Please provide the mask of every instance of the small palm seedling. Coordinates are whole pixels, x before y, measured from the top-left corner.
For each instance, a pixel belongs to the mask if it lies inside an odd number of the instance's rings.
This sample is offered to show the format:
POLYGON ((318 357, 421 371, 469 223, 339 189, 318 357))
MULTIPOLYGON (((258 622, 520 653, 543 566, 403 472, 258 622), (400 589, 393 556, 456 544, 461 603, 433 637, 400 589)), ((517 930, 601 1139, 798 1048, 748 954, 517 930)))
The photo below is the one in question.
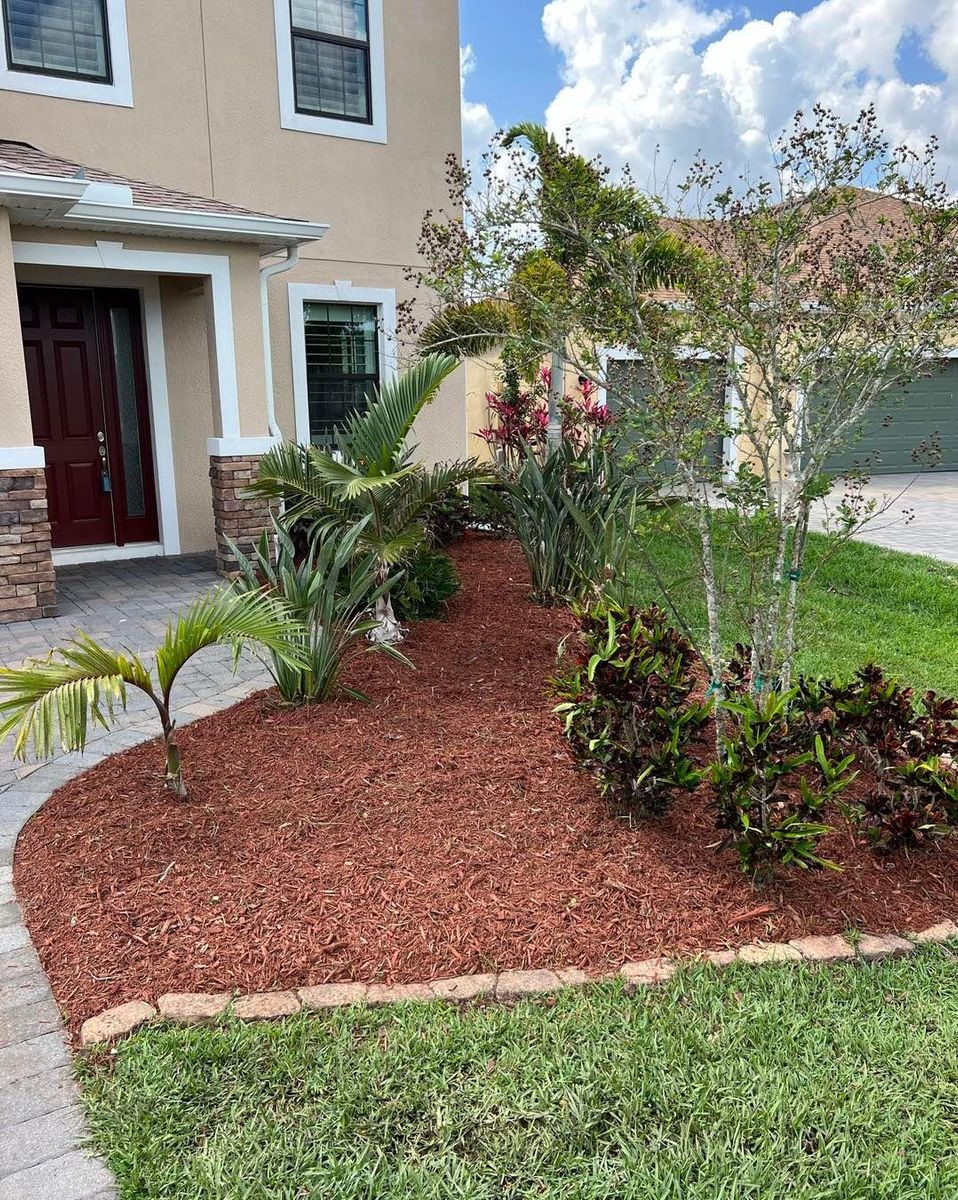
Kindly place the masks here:
POLYGON ((16 730, 14 754, 23 760, 31 743, 38 758, 52 757, 57 733, 64 751, 83 751, 92 723, 108 729, 115 725, 117 707, 125 709, 128 687, 137 688, 150 698, 159 715, 166 749, 166 785, 179 799, 187 796, 171 705, 171 690, 181 669, 197 652, 212 645, 232 645, 234 670, 244 645, 259 646, 295 664, 301 660, 297 625, 286 605, 261 591, 242 594, 231 588, 221 588, 199 598, 169 624, 164 641, 155 653, 155 682, 152 669, 135 653, 111 651, 80 631, 66 646, 53 651, 47 659, 32 661, 19 668, 0 668, 0 738, 16 730))
MULTIPOLYGON (((393 587, 397 576, 379 579, 379 563, 374 553, 357 554, 357 543, 364 537, 370 518, 366 517, 341 536, 335 530, 313 541, 305 555, 298 557, 293 539, 274 519, 272 534, 265 532, 249 557, 232 545, 241 573, 235 585, 241 591, 257 592, 264 588, 284 601, 300 625, 296 640, 302 659, 292 663, 285 654, 269 648, 266 664, 284 702, 294 704, 326 701, 338 688, 357 699, 368 699, 361 693, 338 682, 344 659, 380 624, 371 614, 381 597, 393 587)), ((368 648, 382 650, 410 666, 410 662, 392 646, 383 642, 370 642, 368 648)))

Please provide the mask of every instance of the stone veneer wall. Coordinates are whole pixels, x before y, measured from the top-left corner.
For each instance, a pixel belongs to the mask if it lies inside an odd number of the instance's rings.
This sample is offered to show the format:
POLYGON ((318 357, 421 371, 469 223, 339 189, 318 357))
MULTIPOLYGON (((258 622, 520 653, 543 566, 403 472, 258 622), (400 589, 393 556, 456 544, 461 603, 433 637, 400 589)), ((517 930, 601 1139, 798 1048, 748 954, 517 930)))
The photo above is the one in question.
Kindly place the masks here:
POLYGON ((0 469, 0 622, 20 621, 57 615, 54 569, 51 546, 51 529, 47 505, 44 469, 0 469))
POLYGON ((236 572, 238 565, 226 539, 233 542, 245 553, 257 541, 264 530, 270 527, 270 506, 264 501, 245 497, 244 492, 257 476, 260 456, 234 457, 211 456, 210 472, 216 541, 216 562, 219 573, 228 576, 236 572))

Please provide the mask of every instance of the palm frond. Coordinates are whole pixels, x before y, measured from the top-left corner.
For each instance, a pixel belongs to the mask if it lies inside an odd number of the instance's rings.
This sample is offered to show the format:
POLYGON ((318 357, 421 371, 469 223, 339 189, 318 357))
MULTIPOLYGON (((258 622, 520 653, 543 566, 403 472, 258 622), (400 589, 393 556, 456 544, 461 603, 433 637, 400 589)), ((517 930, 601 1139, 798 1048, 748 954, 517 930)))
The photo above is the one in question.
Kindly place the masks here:
POLYGON ((419 339, 419 346, 423 353, 444 352, 460 358, 480 356, 494 352, 516 332, 517 315, 514 305, 509 301, 498 299, 485 299, 479 301, 448 306, 424 326, 419 339))
POLYGON ((72 641, 43 660, 30 662, 17 669, 0 668, 0 740, 15 730, 14 755, 22 760, 31 744, 38 758, 50 757, 54 752, 57 734, 61 748, 67 751, 82 751, 87 742, 91 722, 109 729, 117 704, 125 708, 128 684, 151 692, 150 673, 136 655, 112 652, 79 632, 72 641))
POLYGON ((232 646, 235 662, 244 644, 251 643, 296 663, 302 656, 295 646, 296 623, 287 605, 263 591, 243 591, 227 585, 200 597, 169 625, 162 644, 156 653, 157 675, 164 699, 168 701, 171 687, 178 673, 189 659, 200 650, 211 645, 224 644, 232 646))
POLYGON ((380 386, 372 402, 366 410, 349 414, 339 434, 339 443, 346 457, 366 473, 390 474, 416 419, 424 407, 433 400, 442 384, 459 365, 450 354, 427 354, 413 366, 380 386))

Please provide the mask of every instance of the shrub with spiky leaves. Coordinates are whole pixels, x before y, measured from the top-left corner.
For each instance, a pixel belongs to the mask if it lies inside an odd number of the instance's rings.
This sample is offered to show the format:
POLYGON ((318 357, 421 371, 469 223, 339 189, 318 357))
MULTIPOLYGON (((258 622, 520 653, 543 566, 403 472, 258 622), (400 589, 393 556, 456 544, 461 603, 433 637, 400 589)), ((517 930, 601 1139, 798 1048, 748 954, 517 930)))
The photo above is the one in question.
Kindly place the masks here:
POLYGON ((0 668, 0 738, 15 731, 14 753, 23 760, 31 745, 37 757, 48 758, 55 752, 57 741, 65 751, 83 751, 92 726, 113 727, 119 709, 125 709, 128 687, 145 692, 158 711, 166 750, 166 785, 178 798, 187 796, 170 695, 180 670, 197 653, 212 645, 230 645, 234 652, 234 669, 244 646, 261 647, 293 664, 301 662, 298 625, 286 604, 258 590, 242 594, 231 588, 219 588, 197 600, 171 622, 151 667, 138 655, 110 650, 82 632, 43 660, 34 660, 18 668, 0 668))
POLYGON ((249 556, 232 545, 241 572, 235 588, 249 594, 265 589, 283 601, 300 625, 295 639, 301 657, 293 663, 286 655, 268 649, 264 659, 283 700, 291 705, 329 700, 337 688, 357 699, 368 699, 362 692, 340 683, 340 672, 349 654, 359 648, 382 649, 409 666, 409 661, 393 647, 364 638, 378 626, 370 613, 381 596, 394 585, 396 576, 378 581, 378 562, 372 553, 357 556, 357 546, 369 522, 368 516, 342 535, 333 530, 310 544, 305 554, 299 556, 293 538, 274 520, 272 533, 265 531, 249 556))

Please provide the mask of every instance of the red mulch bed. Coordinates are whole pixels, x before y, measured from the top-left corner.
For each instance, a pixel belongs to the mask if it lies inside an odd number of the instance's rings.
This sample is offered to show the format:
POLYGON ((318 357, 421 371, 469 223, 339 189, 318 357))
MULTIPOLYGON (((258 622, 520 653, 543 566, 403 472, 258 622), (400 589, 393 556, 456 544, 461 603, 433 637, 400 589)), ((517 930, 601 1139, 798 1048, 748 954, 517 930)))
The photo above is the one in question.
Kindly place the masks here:
POLYGON ((172 991, 254 990, 346 980, 405 982, 493 969, 571 965, 599 972, 661 953, 861 927, 881 931, 921 928, 956 910, 958 847, 954 843, 886 861, 855 845, 847 829, 832 835, 824 853, 841 860, 845 872, 799 873, 759 895, 741 875, 733 852, 715 853, 716 835, 702 796, 681 799, 667 818, 634 827, 610 815, 591 778, 574 769, 546 688, 559 637, 571 627, 568 613, 535 608, 527 601, 528 579, 516 545, 473 536, 455 552, 465 584, 446 621, 420 624, 407 644, 415 673, 379 655, 363 655, 350 669, 350 680, 374 697, 371 705, 342 701, 306 710, 281 710, 263 694, 184 730, 181 743, 193 800, 178 803, 161 788, 158 745, 141 747, 106 761, 58 791, 24 830, 18 843, 14 877, 30 930, 56 994, 72 1025, 113 1004, 172 991))

